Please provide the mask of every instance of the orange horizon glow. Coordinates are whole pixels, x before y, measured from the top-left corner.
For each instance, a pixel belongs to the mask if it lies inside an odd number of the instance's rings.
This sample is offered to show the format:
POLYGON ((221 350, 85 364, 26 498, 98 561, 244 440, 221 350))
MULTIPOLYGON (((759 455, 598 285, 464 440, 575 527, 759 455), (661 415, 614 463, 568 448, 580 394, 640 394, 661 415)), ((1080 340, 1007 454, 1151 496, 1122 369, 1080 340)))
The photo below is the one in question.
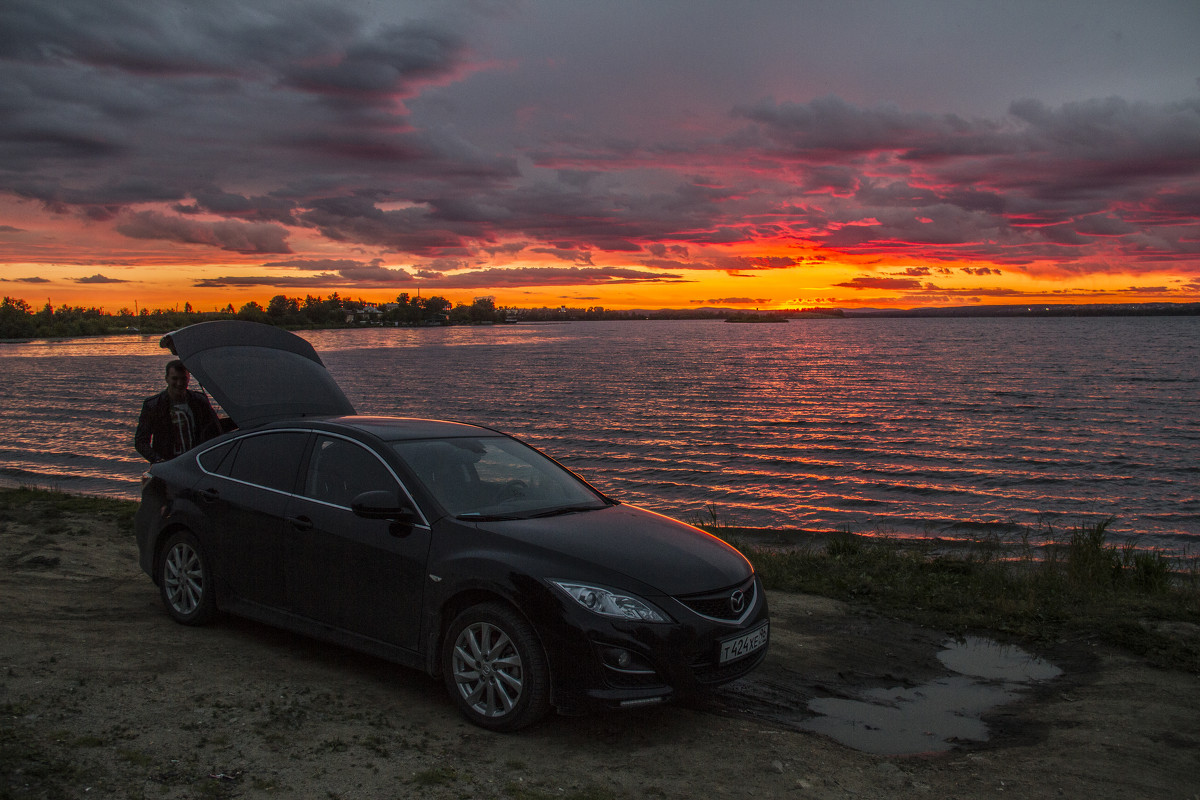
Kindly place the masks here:
MULTIPOLYGON (((780 310, 807 308, 904 308, 1021 305, 1176 303, 1200 302, 1200 291, 1189 287, 1188 277, 1165 272, 1154 275, 1139 274, 1136 279, 1162 285, 1148 289, 1132 287, 1133 275, 1088 276, 1073 283, 1051 281, 1022 274, 981 287, 951 275, 938 282, 938 289, 887 289, 889 282, 909 283, 901 265, 876 270, 874 279, 853 265, 831 264, 818 269, 798 268, 778 270, 752 277, 696 270, 679 272, 684 282, 664 286, 631 284, 612 286, 482 286, 465 289, 414 284, 369 288, 346 282, 296 287, 199 288, 179 275, 201 276, 228 266, 157 264, 147 267, 126 266, 118 273, 120 283, 87 284, 71 279, 26 284, 6 280, 0 294, 22 300, 37 310, 45 303, 98 309, 114 315, 123 309, 182 309, 188 303, 195 311, 214 311, 255 302, 265 307, 278 294, 303 300, 306 295, 325 298, 335 293, 345 299, 377 304, 392 302, 403 292, 411 296, 442 296, 454 303, 470 304, 477 297, 492 297, 497 306, 522 308, 601 307, 612 310, 723 307, 780 310), (849 291, 835 285, 857 279, 880 286, 849 291), (175 280, 157 277, 161 273, 177 276, 175 280), (148 272, 152 277, 134 277, 148 272)), ((38 266, 39 277, 76 268, 38 266)), ((975 265, 943 265, 944 270, 997 269, 975 265)), ((21 269, 27 265, 5 265, 0 267, 21 269)))
MULTIPOLYGON (((272 297, 338 296, 378 304, 393 302, 399 294, 444 297, 457 305, 490 295, 501 308, 603 307, 612 310, 724 307, 770 310, 809 308, 899 308, 1012 305, 1171 303, 1200 302, 1200 281, 1185 269, 1106 270, 1089 272, 1047 260, 1014 266, 990 261, 947 261, 906 252, 895 257, 843 253, 799 244, 792 239, 721 246, 687 245, 691 260, 712 265, 736 262, 737 268, 692 269, 671 265, 652 273, 643 265, 644 255, 590 251, 588 266, 637 269, 646 275, 645 281, 605 281, 577 286, 562 280, 539 287, 535 278, 524 285, 478 284, 456 287, 438 279, 401 281, 382 287, 279 267, 264 267, 271 259, 225 254, 213 261, 211 249, 202 245, 130 241, 101 226, 33 212, 27 204, 0 201, 0 211, 24 231, 25 245, 0 254, 0 294, 23 300, 36 310, 45 304, 98 308, 108 313, 146 309, 213 311, 254 302, 265 307, 272 297), (239 273, 280 276, 277 284, 209 287, 196 284, 239 273), (83 247, 107 247, 106 255, 78 252, 83 247)), ((456 276, 487 269, 492 276, 562 267, 561 259, 520 253, 483 260, 456 276)), ((362 260, 362 247, 340 248, 301 231, 293 241, 307 251, 288 255, 289 260, 337 260, 344 255, 362 260)), ((407 259, 381 253, 373 260, 386 269, 404 269, 407 259)))
MULTIPOLYGON (((46 265, 28 262, 0 264, 4 275, 36 276, 36 282, 4 279, 0 294, 23 300, 36 310, 45 304, 98 308, 113 315, 123 309, 183 309, 187 303, 196 311, 214 311, 255 302, 265 307, 272 297, 282 295, 293 298, 338 296, 378 304, 394 302, 399 294, 445 297, 453 303, 469 304, 477 297, 493 297, 497 306, 522 308, 601 307, 614 310, 725 307, 770 310, 809 308, 901 308, 1018 305, 1173 303, 1200 302, 1200 288, 1190 276, 1165 270, 1156 272, 1059 275, 1054 264, 1021 269, 990 263, 938 263, 909 258, 863 264, 861 258, 827 256, 819 264, 759 271, 671 270, 676 279, 661 283, 615 283, 596 285, 480 285, 463 288, 439 286, 432 280, 383 287, 333 280, 301 286, 199 287, 197 281, 255 267, 259 262, 205 262, 201 259, 173 263, 124 253, 120 258, 74 265, 63 259, 46 265), (101 283, 88 283, 89 275, 102 276, 101 283)), ((538 262, 516 261, 496 269, 537 269, 538 262)))
MULTIPOLYGON (((958 287, 937 296, 881 290, 850 293, 813 282, 811 274, 789 269, 758 279, 751 293, 746 295, 744 278, 689 274, 689 283, 667 287, 550 287, 443 289, 415 284, 405 287, 364 289, 353 284, 332 283, 298 290, 286 287, 243 289, 202 289, 183 283, 137 279, 136 289, 129 284, 77 285, 56 282, 23 287, 7 282, 0 294, 28 302, 32 308, 68 306, 95 308, 110 314, 143 309, 182 309, 189 304, 194 311, 220 311, 231 304, 235 309, 254 301, 264 308, 277 294, 301 300, 306 296, 328 297, 335 293, 345 300, 359 300, 377 305, 395 301, 397 296, 443 296, 451 302, 468 304, 478 297, 492 297, 498 307, 532 308, 599 307, 621 311, 632 309, 682 309, 712 307, 749 308, 770 311, 805 308, 915 308, 1032 305, 1111 305, 1154 302, 1177 303, 1200 302, 1200 293, 1194 290, 1150 291, 1128 289, 1120 276, 1073 287, 1060 287, 1027 278, 1005 284, 993 284, 985 290, 958 287)), ((1183 278, 1165 273, 1158 281, 1182 283, 1183 278)), ((858 274, 852 267, 842 267, 847 278, 858 274)))

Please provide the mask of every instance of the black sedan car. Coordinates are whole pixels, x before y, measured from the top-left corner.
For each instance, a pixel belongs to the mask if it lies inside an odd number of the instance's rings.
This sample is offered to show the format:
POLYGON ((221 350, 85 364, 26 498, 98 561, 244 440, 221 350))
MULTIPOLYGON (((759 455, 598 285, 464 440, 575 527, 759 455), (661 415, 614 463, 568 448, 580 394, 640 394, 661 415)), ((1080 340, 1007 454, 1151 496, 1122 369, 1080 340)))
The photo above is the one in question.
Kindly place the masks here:
POLYGON ((769 632, 766 598, 751 564, 735 549, 697 528, 611 499, 541 452, 496 430, 455 422, 357 415, 307 340, 271 326, 232 321, 201 323, 169 334, 162 339, 226 411, 237 428, 147 472, 135 526, 141 566, 158 585, 167 612, 181 624, 208 622, 218 609, 364 651, 440 676, 467 719, 492 730, 514 730, 533 723, 552 708, 567 711, 657 703, 733 680, 753 669, 766 655, 769 632))

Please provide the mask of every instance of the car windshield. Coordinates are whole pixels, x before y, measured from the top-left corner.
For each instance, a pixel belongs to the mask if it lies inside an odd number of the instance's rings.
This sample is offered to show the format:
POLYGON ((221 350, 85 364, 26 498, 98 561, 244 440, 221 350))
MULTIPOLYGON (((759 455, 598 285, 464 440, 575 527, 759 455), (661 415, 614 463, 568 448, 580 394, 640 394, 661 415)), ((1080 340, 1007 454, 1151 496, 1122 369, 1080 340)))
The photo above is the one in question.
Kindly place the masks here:
POLYGON ((522 519, 603 508, 610 502, 547 457, 511 438, 500 436, 479 436, 392 442, 393 448, 426 488, 451 515, 465 519, 522 519))

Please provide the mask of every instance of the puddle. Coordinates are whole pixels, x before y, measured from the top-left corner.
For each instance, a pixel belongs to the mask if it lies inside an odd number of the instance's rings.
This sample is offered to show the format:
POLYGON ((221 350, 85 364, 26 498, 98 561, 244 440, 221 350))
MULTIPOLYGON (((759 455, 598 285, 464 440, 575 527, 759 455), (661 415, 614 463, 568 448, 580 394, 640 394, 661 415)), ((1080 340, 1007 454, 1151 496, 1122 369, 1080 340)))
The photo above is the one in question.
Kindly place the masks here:
POLYGON ((940 662, 958 675, 943 677, 914 688, 871 689, 860 693, 858 699, 820 698, 810 700, 808 708, 819 715, 800 723, 802 728, 821 733, 860 751, 890 756, 945 751, 962 741, 983 742, 989 738, 989 731, 981 718, 988 710, 1013 701, 1028 685, 1060 676, 1061 669, 1016 647, 1001 645, 985 638, 969 637, 963 640, 947 642, 937 656, 940 662))
POLYGON ((937 656, 938 660, 948 668, 960 674, 986 679, 1019 683, 1039 682, 1055 678, 1062 674, 1062 670, 1045 660, 1034 657, 1017 647, 1000 644, 981 637, 967 637, 963 640, 948 642, 937 656))

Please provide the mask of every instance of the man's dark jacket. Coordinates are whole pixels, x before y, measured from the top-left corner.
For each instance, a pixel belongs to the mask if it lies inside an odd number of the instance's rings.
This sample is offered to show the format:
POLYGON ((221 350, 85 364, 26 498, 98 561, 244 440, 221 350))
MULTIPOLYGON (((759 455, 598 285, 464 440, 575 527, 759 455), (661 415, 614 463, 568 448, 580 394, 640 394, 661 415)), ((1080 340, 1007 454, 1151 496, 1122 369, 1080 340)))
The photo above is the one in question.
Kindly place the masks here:
MULTIPOLYGON (((140 415, 134 441, 137 452, 152 463, 167 460, 175 456, 175 445, 171 417, 171 402, 168 392, 164 391, 145 400, 140 415)), ((187 389, 187 400, 196 426, 194 446, 218 435, 222 432, 218 417, 205 396, 198 392, 187 389)))

